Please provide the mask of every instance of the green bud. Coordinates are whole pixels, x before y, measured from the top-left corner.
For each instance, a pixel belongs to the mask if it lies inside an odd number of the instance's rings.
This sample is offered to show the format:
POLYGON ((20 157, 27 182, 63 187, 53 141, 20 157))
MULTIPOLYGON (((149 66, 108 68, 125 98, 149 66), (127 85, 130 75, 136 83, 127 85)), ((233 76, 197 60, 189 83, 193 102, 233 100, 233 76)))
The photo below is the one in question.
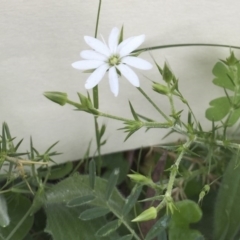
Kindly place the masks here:
POLYGON ((164 66, 162 74, 163 80, 167 81, 165 82, 170 82, 173 78, 174 76, 168 65, 165 63, 164 66))
POLYGON ((68 99, 67 95, 66 93, 58 92, 45 92, 44 95, 45 97, 54 102, 62 106, 65 105, 68 99))
POLYGON ((152 86, 153 90, 159 93, 164 95, 168 95, 170 92, 170 90, 167 86, 157 83, 154 82, 152 86))
POLYGON ((231 51, 230 55, 227 59, 226 57, 226 60, 220 60, 223 62, 227 65, 229 66, 233 66, 237 64, 239 61, 235 56, 233 51, 231 51))
POLYGON ((146 177, 143 175, 137 173, 135 174, 128 174, 127 176, 132 180, 138 183, 149 185, 154 184, 151 179, 146 177))
POLYGON ((144 211, 138 216, 134 219, 133 218, 132 222, 139 222, 146 221, 154 219, 156 219, 157 215, 157 209, 154 207, 150 207, 150 208, 144 211))

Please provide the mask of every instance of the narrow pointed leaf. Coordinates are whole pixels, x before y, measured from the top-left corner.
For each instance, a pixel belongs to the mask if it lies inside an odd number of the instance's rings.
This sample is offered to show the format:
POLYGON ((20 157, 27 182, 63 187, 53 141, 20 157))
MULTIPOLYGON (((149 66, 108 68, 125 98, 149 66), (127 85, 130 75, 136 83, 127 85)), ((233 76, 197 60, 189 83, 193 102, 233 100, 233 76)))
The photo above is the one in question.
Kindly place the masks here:
POLYGON ((128 235, 126 235, 121 237, 115 240, 131 240, 133 236, 130 234, 128 235))
POLYGON ((131 102, 129 100, 129 104, 130 106, 131 112, 133 116, 136 121, 139 121, 138 115, 137 114, 132 106, 131 102))
POLYGON ((3 194, 0 194, 0 225, 1 227, 5 227, 9 225, 10 221, 10 219, 8 213, 7 205, 6 200, 3 194))
POLYGON ((117 184, 119 173, 119 169, 114 169, 109 178, 108 181, 106 192, 106 200, 108 201, 111 196, 113 191, 115 188, 117 184))
POLYGON ((121 224, 120 220, 115 220, 111 222, 109 222, 104 226, 97 231, 95 235, 98 237, 103 237, 108 235, 116 230, 121 224))
POLYGON ((92 189, 94 189, 95 185, 96 168, 96 165, 94 159, 92 159, 89 164, 89 182, 92 189))
MULTIPOLYGON (((145 238, 145 240, 151 240, 158 236, 166 235, 166 228, 167 228, 169 224, 170 216, 168 215, 164 215, 166 216, 161 217, 152 227, 147 234, 145 238)), ((160 239, 162 239, 161 237, 160 239)))
POLYGON ((95 198, 95 196, 91 195, 85 195, 87 196, 83 196, 81 197, 75 198, 71 200, 67 203, 67 207, 74 207, 79 206, 92 202, 95 198))
POLYGON ((93 207, 95 208, 88 209, 81 213, 79 217, 82 220, 90 220, 104 216, 110 212, 111 211, 107 208, 99 207, 93 207))
POLYGON ((137 201, 142 190, 142 186, 136 185, 135 185, 130 194, 126 199, 125 202, 125 204, 122 211, 122 216, 126 216, 130 211, 133 207, 137 201))

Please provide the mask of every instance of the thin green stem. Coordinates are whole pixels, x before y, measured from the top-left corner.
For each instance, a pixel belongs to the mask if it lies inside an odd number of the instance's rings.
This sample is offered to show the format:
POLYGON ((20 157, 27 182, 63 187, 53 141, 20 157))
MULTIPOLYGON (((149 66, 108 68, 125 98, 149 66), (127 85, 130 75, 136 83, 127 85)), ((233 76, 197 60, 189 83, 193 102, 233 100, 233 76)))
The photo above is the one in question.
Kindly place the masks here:
MULTIPOLYGON (((98 169, 98 174, 100 174, 101 166, 101 150, 100 141, 99 126, 97 120, 97 116, 95 116, 94 119, 95 132, 97 148, 98 156, 98 165, 97 163, 98 169)), ((98 109, 99 107, 99 98, 98 89, 98 85, 96 85, 93 89, 93 100, 94 108, 98 109)), ((94 37, 97 38, 97 37, 99 22, 101 7, 101 0, 99 0, 98 10, 96 24, 94 37)))
POLYGON ((153 106, 165 119, 165 120, 169 121, 171 120, 167 117, 168 116, 164 114, 158 107, 148 96, 142 89, 142 88, 139 87, 137 88, 143 95, 153 106))
POLYGON ((188 43, 184 44, 177 44, 163 45, 155 46, 147 48, 143 48, 133 51, 133 53, 139 52, 143 52, 148 51, 162 49, 168 48, 183 47, 191 47, 195 46, 210 47, 222 47, 234 49, 240 49, 240 47, 236 46, 227 45, 221 44, 212 44, 196 43, 188 43))
POLYGON ((136 240, 141 240, 141 238, 139 238, 135 231, 131 227, 127 222, 127 221, 124 220, 124 217, 123 217, 116 212, 115 209, 113 209, 107 202, 107 206, 110 210, 117 218, 121 220, 121 221, 133 236, 136 240))

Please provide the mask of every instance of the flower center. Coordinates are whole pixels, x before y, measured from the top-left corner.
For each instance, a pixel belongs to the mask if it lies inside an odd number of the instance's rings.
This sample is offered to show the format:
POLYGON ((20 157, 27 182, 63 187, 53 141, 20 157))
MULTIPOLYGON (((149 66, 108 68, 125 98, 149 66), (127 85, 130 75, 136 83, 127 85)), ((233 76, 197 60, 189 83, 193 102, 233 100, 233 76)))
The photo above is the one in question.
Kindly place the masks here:
POLYGON ((110 58, 108 59, 108 63, 112 66, 120 64, 120 59, 118 55, 114 55, 110 56, 110 58))

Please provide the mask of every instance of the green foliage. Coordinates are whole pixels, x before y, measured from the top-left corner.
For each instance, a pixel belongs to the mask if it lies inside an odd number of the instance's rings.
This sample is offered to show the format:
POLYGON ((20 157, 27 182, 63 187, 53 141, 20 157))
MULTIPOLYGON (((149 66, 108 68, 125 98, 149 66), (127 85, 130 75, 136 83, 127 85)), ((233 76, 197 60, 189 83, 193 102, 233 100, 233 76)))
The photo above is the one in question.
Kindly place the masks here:
POLYGON ((177 202, 175 205, 177 209, 172 215, 169 230, 169 240, 183 240, 190 239, 188 240, 204 239, 200 232, 196 230, 190 229, 189 224, 198 222, 201 218, 202 217, 202 213, 200 207, 194 202, 190 200, 182 200, 184 201, 177 202))
POLYGON ((215 206, 214 221, 214 240, 234 240, 236 235, 240 229, 240 171, 240 167, 236 165, 239 158, 235 156, 229 163, 227 168, 224 174, 221 186, 217 197, 217 201, 215 206))
POLYGON ((23 219, 25 215, 28 211, 31 206, 31 201, 27 198, 20 194, 13 194, 9 195, 10 194, 6 195, 8 212, 9 217, 10 221, 9 225, 5 227, 0 227, 0 239, 5 240, 21 240, 27 235, 31 228, 34 220, 33 216, 27 216, 23 222, 20 228, 16 228, 19 222, 23 219))
POLYGON ((214 67, 212 71, 215 77, 213 83, 218 86, 224 88, 226 96, 217 98, 211 101, 210 104, 211 107, 206 110, 206 118, 211 121, 220 121, 227 117, 227 125, 230 126, 234 125, 240 117, 240 80, 239 82, 240 74, 240 65, 238 61, 235 57, 231 51, 230 57, 226 61, 218 62, 214 67), (233 92, 233 96, 229 96, 227 89, 231 92, 233 92))

